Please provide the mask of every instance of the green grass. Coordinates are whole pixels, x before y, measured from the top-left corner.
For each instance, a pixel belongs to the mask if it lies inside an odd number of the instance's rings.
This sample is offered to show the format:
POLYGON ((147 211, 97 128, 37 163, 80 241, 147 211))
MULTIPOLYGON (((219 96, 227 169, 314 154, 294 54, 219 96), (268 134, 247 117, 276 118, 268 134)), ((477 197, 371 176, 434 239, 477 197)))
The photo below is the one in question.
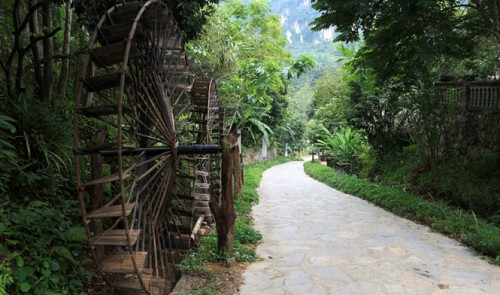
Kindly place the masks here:
POLYGON ((366 180, 340 173, 328 167, 309 162, 304 165, 306 174, 317 180, 346 193, 357 196, 398 215, 429 226, 434 230, 442 233, 462 242, 482 255, 486 256, 494 264, 500 265, 500 229, 495 226, 477 218, 474 214, 450 207, 442 201, 428 201, 402 190, 372 183, 366 180))

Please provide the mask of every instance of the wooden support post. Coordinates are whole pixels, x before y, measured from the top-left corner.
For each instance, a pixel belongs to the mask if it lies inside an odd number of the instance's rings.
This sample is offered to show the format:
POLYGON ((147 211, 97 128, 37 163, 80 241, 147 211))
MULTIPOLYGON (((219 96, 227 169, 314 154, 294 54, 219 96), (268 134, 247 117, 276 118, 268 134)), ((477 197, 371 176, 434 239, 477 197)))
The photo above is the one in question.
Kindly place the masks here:
MULTIPOLYGON (((91 173, 92 179, 98 179, 103 177, 103 156, 98 153, 93 153, 91 156, 91 173)), ((101 184, 91 186, 91 210, 93 211, 101 207, 102 205, 104 190, 104 186, 105 185, 101 184)), ((98 146, 103 145, 106 140, 106 130, 99 130, 94 136, 92 143, 93 145, 98 146)), ((103 231, 103 227, 100 219, 94 219, 94 230, 97 235, 103 231)), ((104 253, 104 249, 103 246, 97 246, 96 250, 96 254, 98 257, 102 257, 104 253)))
POLYGON ((233 199, 233 162, 235 151, 238 151, 237 138, 232 135, 223 135, 221 139, 222 155, 222 165, 221 178, 222 194, 221 203, 217 204, 215 200, 210 203, 213 214, 214 212, 218 238, 218 252, 221 256, 227 251, 229 252, 232 248, 234 240, 234 227, 236 216, 233 199))

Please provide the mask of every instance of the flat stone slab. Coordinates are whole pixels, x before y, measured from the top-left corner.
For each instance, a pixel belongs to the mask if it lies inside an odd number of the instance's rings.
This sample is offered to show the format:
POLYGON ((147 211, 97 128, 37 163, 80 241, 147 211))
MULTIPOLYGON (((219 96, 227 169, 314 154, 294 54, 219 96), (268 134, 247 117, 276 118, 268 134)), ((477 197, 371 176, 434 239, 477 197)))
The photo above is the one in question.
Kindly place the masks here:
POLYGON ((468 294, 500 294, 500 267, 488 264, 458 242, 438 233, 433 232, 427 227, 396 216, 363 200, 340 192, 310 178, 303 171, 303 162, 292 162, 276 166, 265 171, 258 192, 261 202, 252 211, 256 227, 263 235, 263 243, 257 247, 257 253, 260 257, 259 261, 250 265, 243 275, 245 282, 240 289, 241 295, 286 294, 371 294, 468 294))

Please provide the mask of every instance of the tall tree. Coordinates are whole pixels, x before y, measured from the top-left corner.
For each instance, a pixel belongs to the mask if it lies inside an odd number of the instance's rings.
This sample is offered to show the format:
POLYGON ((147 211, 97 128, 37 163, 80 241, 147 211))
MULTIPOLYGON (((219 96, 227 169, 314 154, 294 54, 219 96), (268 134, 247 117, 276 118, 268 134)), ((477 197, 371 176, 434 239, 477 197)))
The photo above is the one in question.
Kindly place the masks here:
MULTIPOLYGON (((34 66, 35 75, 35 79, 38 85, 42 85, 42 80, 43 74, 41 70, 40 62, 42 55, 42 49, 41 42, 34 42, 32 49, 33 62, 34 66)), ((31 33, 30 36, 30 40, 33 41, 40 32, 40 28, 38 18, 38 12, 33 12, 29 21, 29 29, 31 33)), ((37 0, 28 0, 28 9, 31 10, 37 5, 37 0)))
MULTIPOLYGON (((53 84, 54 67, 53 56, 54 53, 52 36, 43 39, 43 66, 42 97, 46 102, 52 98, 53 84)), ((49 30, 52 28, 53 20, 53 2, 50 0, 44 0, 42 7, 42 15, 44 30, 49 30)))
POLYGON ((65 20, 64 37, 62 51, 63 59, 61 67, 61 71, 58 89, 59 95, 64 96, 67 88, 69 75, 69 66, 70 62, 69 58, 70 50, 70 45, 72 22, 72 0, 65 0, 65 20))
POLYGON ((496 38, 500 30, 498 17, 499 13, 498 0, 473 0, 469 1, 455 0, 443 0, 439 1, 431 0, 399 1, 393 0, 381 1, 359 0, 333 1, 313 0, 313 7, 322 13, 314 22, 314 29, 321 29, 335 26, 338 33, 337 40, 351 42, 364 38, 366 45, 358 54, 365 56, 364 61, 366 65, 374 69, 379 77, 386 81, 397 74, 410 81, 416 77, 426 77, 438 59, 443 56, 468 57, 478 41, 477 35, 488 35, 496 38))

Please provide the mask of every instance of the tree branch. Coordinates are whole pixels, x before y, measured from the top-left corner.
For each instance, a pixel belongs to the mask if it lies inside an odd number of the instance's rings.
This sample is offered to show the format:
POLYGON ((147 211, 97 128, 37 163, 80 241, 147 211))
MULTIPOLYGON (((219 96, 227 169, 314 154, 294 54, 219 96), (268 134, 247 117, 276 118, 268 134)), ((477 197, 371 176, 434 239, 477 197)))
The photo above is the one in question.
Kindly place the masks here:
POLYGON ((36 12, 36 10, 42 6, 43 2, 39 2, 30 8, 25 17, 21 23, 16 29, 14 32, 16 35, 21 33, 28 24, 32 14, 36 12))
POLYGON ((0 60, 0 65, 2 68, 5 73, 7 70, 7 69, 4 63, 0 60))
POLYGON ((500 32, 495 30, 495 29, 488 28, 486 27, 472 26, 471 28, 480 30, 487 31, 494 34, 499 41, 500 39, 500 32))
POLYGON ((61 54, 49 56, 43 58, 38 61, 38 64, 43 64, 46 62, 50 60, 55 60, 59 59, 61 60, 66 59, 70 59, 75 57, 78 55, 83 54, 80 52, 74 52, 76 53, 65 54, 61 54))
POLYGON ((475 4, 475 8, 483 17, 487 18, 491 18, 493 16, 489 15, 487 11, 479 0, 470 0, 475 4))
POLYGON ((25 54, 26 52, 27 51, 31 49, 31 47, 35 45, 36 43, 45 39, 53 37, 57 32, 61 30, 61 28, 59 27, 48 33, 46 33, 42 36, 36 38, 32 40, 31 41, 26 47, 22 48, 19 50, 19 54, 25 54))

